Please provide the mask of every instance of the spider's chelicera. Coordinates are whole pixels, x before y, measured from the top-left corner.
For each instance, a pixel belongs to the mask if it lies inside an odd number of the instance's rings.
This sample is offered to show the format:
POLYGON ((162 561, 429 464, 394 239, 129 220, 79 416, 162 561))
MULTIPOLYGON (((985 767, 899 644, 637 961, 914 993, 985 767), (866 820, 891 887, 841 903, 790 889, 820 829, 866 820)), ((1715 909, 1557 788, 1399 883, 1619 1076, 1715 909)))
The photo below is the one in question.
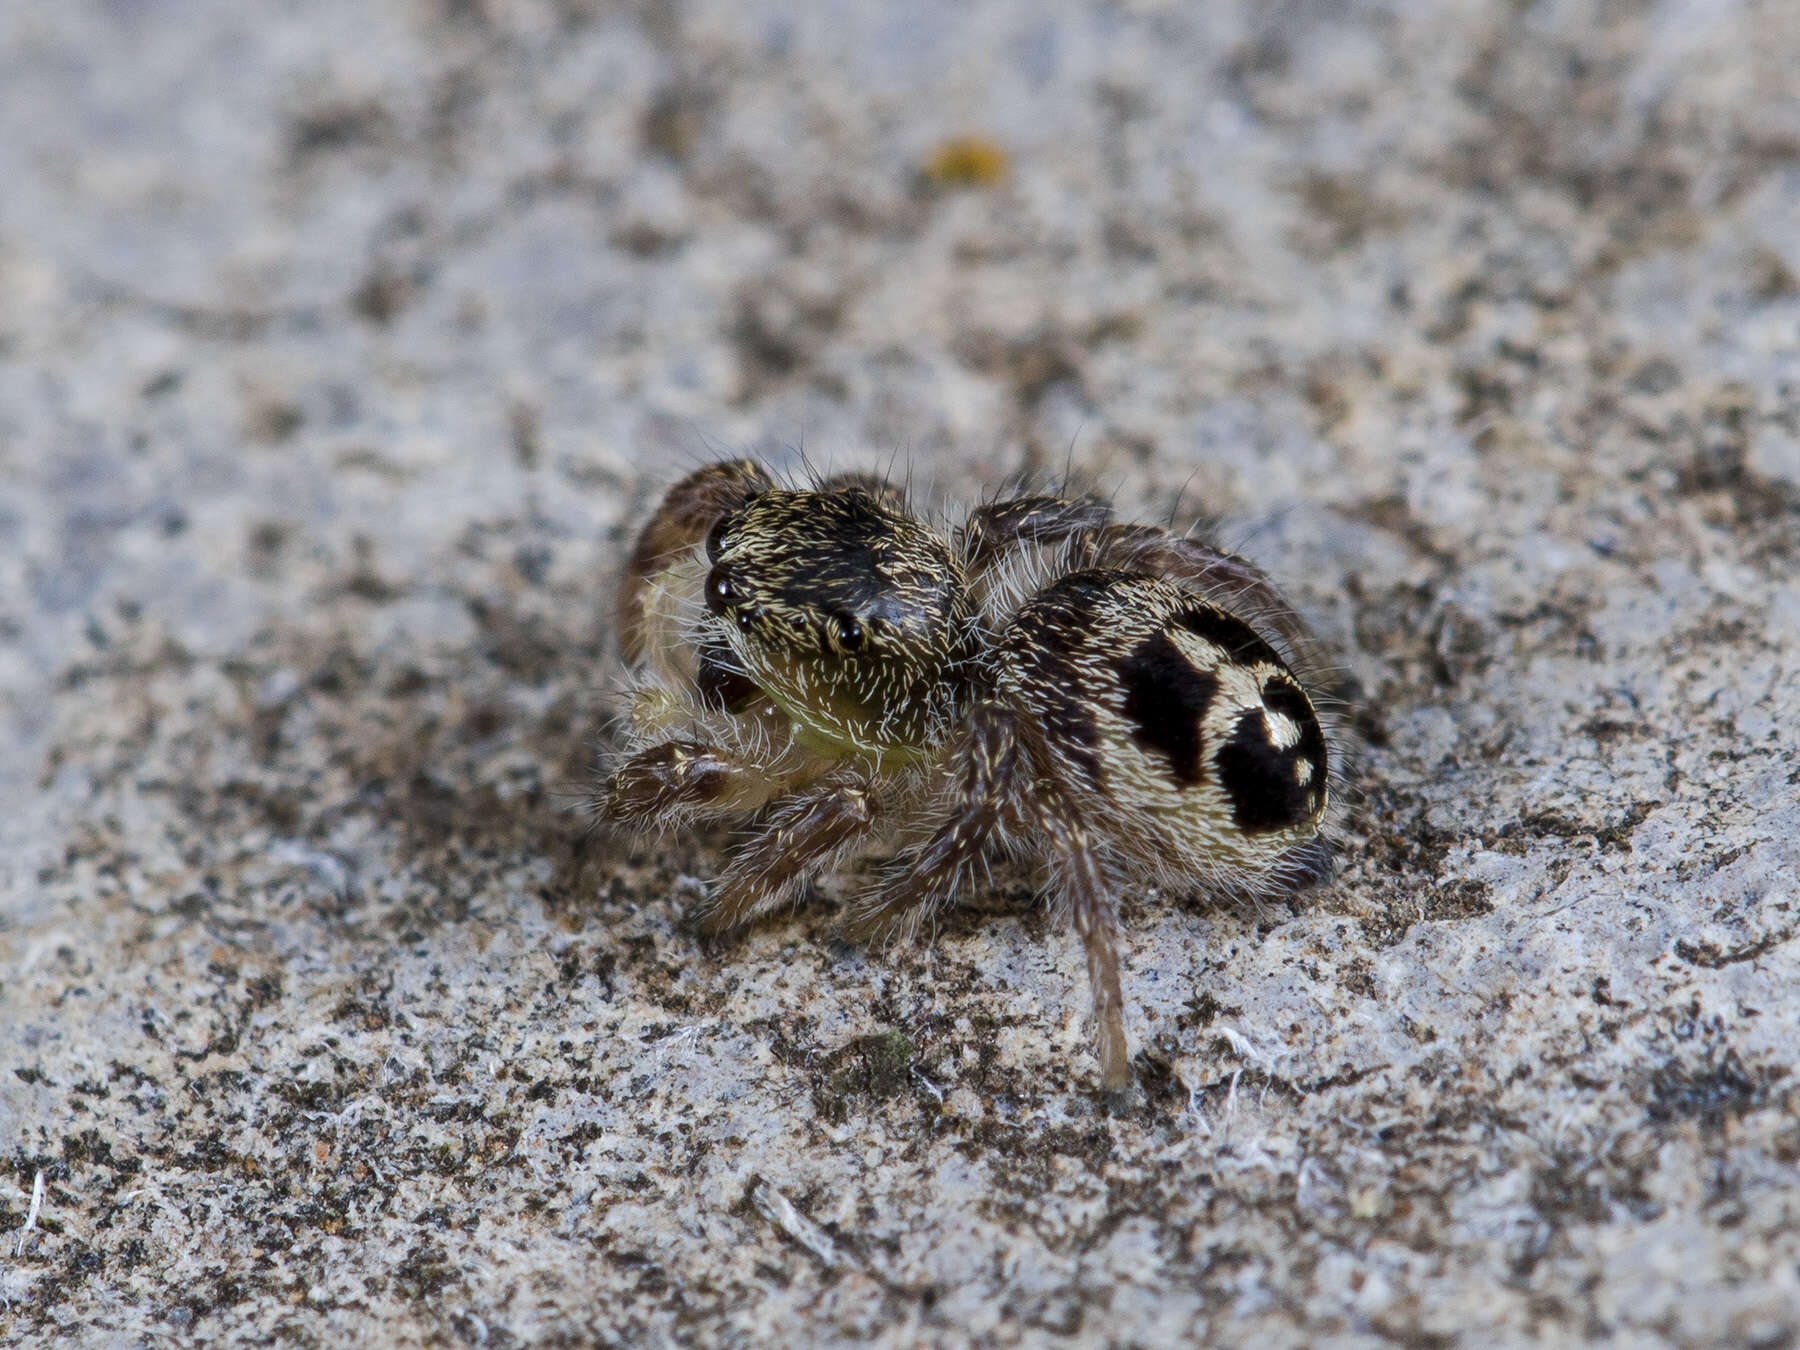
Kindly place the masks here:
POLYGON ((1338 756, 1314 695, 1325 664, 1303 622, 1262 571, 1245 559, 1151 526, 1119 523, 1096 501, 1025 495, 979 507, 951 534, 927 526, 889 483, 867 475, 835 476, 800 491, 781 486, 757 463, 738 459, 707 466, 673 487, 639 537, 620 596, 619 641, 635 679, 626 756, 605 785, 601 814, 623 824, 658 827, 723 816, 748 818, 751 829, 713 886, 700 920, 708 931, 729 930, 788 902, 807 878, 877 846, 894 850, 871 890, 852 904, 851 930, 867 938, 913 931, 959 898, 989 855, 1029 855, 1047 864, 1055 903, 1083 940, 1092 984, 1103 1086, 1114 1091, 1131 1081, 1119 977, 1116 890, 1128 884, 1270 895, 1322 874, 1328 854, 1321 835, 1338 756))

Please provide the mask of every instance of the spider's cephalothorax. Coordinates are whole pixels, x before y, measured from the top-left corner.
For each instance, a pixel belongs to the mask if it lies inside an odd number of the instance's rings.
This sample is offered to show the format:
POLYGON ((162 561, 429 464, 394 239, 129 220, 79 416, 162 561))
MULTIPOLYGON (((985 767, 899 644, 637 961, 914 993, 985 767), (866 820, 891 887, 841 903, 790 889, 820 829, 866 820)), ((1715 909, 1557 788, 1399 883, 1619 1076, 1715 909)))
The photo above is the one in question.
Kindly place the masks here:
POLYGON ((826 490, 762 492, 718 519, 707 536, 704 599, 744 675, 786 715, 803 745, 827 756, 901 763, 916 758, 950 711, 966 694, 976 652, 973 609, 959 565, 946 542, 858 481, 826 490))
POLYGON ((1119 975, 1116 888, 1139 883, 1256 893, 1285 891, 1324 872, 1322 832, 1340 756, 1313 692, 1325 666, 1305 625, 1261 570, 1242 558, 1153 527, 1118 524, 1098 502, 1022 496, 980 507, 950 536, 921 523, 890 484, 855 474, 787 490, 748 460, 703 468, 674 487, 640 536, 620 600, 621 649, 637 676, 629 756, 608 781, 601 810, 612 820, 642 824, 739 814, 754 826, 714 886, 702 922, 725 929, 785 902, 804 879, 885 838, 898 849, 852 914, 859 935, 911 931, 955 901, 989 853, 1026 853, 1047 862, 1057 900, 1084 941, 1095 999, 1104 1086, 1117 1090, 1130 1078, 1119 975))

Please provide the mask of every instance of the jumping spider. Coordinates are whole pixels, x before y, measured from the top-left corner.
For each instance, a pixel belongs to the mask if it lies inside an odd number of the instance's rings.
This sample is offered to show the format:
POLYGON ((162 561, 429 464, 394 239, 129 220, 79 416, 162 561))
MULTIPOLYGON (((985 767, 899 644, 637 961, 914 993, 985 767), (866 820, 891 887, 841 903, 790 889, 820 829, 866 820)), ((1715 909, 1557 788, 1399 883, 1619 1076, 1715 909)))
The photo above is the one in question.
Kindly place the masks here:
POLYGON ((1324 664, 1306 627, 1263 572, 1245 559, 1151 526, 1117 523, 1097 501, 1026 495, 984 505, 948 534, 914 517, 898 489, 871 475, 833 476, 801 490, 780 486, 758 463, 737 459, 702 468, 673 487, 638 538, 619 600, 620 647, 635 676, 626 759, 608 779, 599 811, 615 823, 669 826, 704 818, 748 816, 751 829, 714 884, 699 918, 706 931, 730 930, 788 902, 807 878, 879 843, 897 850, 850 913, 856 937, 912 932, 956 901, 988 854, 1022 854, 1048 862, 1054 896, 1086 946, 1104 1088, 1117 1091, 1131 1081, 1119 977, 1116 887, 1124 883, 1276 894, 1322 874, 1328 855, 1321 833, 1338 756, 1310 692, 1324 664))

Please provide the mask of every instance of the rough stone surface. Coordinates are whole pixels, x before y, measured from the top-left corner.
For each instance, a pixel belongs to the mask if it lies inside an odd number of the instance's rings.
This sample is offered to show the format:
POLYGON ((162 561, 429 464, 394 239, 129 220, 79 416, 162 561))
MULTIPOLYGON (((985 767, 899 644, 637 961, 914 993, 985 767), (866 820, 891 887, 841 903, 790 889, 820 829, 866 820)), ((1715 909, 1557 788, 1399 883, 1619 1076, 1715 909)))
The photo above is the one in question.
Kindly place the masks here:
POLYGON ((0 10, 0 1345, 889 1344, 1794 1345, 1799 1335, 1800 730, 1800 27, 1787 0, 1546 0, 1525 4, 865 4, 548 0, 69 0, 0 10), (1290 585, 1362 686, 1358 788, 1337 881, 1261 914, 1160 895, 1128 896, 1128 992, 1142 1091, 1116 1111, 1096 1102, 1079 950, 1016 888, 964 910, 931 946, 869 955, 833 939, 840 883, 741 941, 709 948, 681 923, 722 841, 626 847, 588 839, 578 805, 607 713, 609 596, 628 531, 681 466, 746 447, 791 467, 799 443, 818 462, 899 464, 950 502, 1072 465, 1135 516, 1207 514, 1290 585))

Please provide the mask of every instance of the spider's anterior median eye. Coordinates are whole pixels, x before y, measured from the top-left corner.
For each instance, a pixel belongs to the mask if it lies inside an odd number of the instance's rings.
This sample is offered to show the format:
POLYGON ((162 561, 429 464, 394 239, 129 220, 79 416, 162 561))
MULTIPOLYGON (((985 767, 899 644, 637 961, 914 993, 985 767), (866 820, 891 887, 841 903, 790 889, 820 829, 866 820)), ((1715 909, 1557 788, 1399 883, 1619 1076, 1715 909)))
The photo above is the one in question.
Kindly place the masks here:
POLYGON ((832 620, 834 636, 838 646, 845 651, 857 651, 864 645, 865 633, 863 626, 853 615, 838 615, 832 620))
POLYGON ((722 614, 729 608, 736 597, 734 588, 728 573, 724 567, 716 567, 709 573, 705 586, 705 599, 708 609, 715 614, 722 614))

